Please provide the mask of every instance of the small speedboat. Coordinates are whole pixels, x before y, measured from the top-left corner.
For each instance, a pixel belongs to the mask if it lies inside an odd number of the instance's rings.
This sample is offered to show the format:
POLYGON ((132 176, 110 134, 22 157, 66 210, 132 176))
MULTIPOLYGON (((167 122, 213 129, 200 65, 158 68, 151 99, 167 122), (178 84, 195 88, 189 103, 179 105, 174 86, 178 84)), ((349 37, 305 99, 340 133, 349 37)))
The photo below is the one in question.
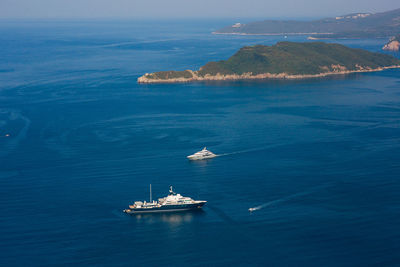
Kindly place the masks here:
POLYGON ((201 151, 197 152, 192 155, 187 156, 188 159, 193 160, 199 160, 213 158, 217 156, 217 155, 206 149, 206 147, 204 147, 201 151))

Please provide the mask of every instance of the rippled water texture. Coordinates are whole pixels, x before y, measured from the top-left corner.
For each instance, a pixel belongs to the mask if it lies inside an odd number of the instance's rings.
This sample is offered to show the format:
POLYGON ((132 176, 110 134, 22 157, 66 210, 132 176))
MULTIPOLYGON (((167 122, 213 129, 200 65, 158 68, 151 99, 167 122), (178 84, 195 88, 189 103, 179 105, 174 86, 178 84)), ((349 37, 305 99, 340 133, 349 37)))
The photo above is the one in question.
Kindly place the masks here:
MULTIPOLYGON (((396 265, 400 264, 400 71, 394 70, 317 80, 156 85, 137 85, 136 78, 149 71, 195 69, 209 61, 227 58, 244 45, 273 44, 284 37, 213 36, 208 33, 232 21, 48 21, 22 22, 2 21, 0 28, 0 266, 82 265, 177 266, 200 265, 335 266, 396 265), (165 197, 170 184, 182 195, 209 201, 202 212, 131 216, 121 213, 132 201, 147 199, 150 182, 154 197, 165 197), (185 157, 205 147, 222 156, 207 161, 189 162, 185 157)), ((385 40, 340 40, 343 44, 378 52, 385 40)), ((305 36, 289 37, 290 41, 307 41, 305 36)))

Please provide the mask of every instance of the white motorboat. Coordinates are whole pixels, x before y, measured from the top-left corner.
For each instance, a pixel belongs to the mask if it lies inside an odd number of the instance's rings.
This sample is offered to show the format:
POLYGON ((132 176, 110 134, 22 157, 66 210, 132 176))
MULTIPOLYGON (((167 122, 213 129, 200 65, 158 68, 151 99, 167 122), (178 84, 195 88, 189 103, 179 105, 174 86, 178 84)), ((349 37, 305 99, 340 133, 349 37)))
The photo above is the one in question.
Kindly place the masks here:
POLYGON ((192 155, 187 156, 188 159, 193 160, 199 160, 213 158, 217 156, 217 155, 206 149, 206 147, 204 147, 201 151, 197 152, 192 155))

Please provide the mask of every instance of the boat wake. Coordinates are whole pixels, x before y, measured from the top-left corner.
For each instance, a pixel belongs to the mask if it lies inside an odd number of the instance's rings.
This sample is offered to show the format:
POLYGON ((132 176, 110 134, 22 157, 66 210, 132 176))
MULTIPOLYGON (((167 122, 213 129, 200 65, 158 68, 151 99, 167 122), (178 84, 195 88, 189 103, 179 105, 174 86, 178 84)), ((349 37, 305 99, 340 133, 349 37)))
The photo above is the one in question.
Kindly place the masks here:
POLYGON ((284 202, 300 197, 314 193, 322 189, 324 189, 332 185, 331 184, 331 183, 320 186, 316 187, 315 187, 309 190, 284 197, 276 200, 270 201, 261 205, 247 209, 251 212, 255 211, 271 206, 284 202))
POLYGON ((280 146, 281 145, 276 145, 273 145, 262 147, 251 149, 244 150, 227 153, 219 154, 215 155, 218 157, 223 156, 228 156, 237 154, 248 153, 261 151, 273 148, 280 146))
POLYGON ((262 150, 265 148, 261 149, 254 149, 239 151, 228 153, 218 154, 216 155, 217 157, 226 156, 238 154, 244 153, 248 153, 262 150))
POLYGON ((220 218, 232 225, 232 224, 236 224, 235 220, 234 220, 227 214, 222 210, 219 208, 212 205, 208 205, 208 208, 218 215, 220 218))

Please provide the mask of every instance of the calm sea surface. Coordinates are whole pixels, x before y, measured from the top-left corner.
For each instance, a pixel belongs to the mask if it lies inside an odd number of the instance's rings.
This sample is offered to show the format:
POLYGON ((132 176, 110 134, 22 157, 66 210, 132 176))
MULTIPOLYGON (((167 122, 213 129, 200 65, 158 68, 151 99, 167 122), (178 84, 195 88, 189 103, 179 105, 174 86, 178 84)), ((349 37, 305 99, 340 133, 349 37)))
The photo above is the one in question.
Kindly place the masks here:
MULTIPOLYGON (((210 34, 214 29, 237 21, 0 21, 0 266, 88 265, 121 266, 266 266, 387 266, 400 264, 400 69, 319 80, 155 85, 138 85, 135 80, 147 71, 195 69, 209 61, 227 58, 243 45, 272 44, 282 40, 306 41, 306 37, 273 37, 216 36, 210 34), (170 184, 182 195, 209 201, 203 211, 157 215, 128 216, 121 211, 134 201, 147 199, 150 182, 155 197, 166 196, 170 184), (189 162, 185 157, 205 147, 223 156, 200 162, 189 162), (260 207, 250 214, 249 207, 260 207)), ((343 44, 378 52, 386 40, 340 40, 343 44)))

